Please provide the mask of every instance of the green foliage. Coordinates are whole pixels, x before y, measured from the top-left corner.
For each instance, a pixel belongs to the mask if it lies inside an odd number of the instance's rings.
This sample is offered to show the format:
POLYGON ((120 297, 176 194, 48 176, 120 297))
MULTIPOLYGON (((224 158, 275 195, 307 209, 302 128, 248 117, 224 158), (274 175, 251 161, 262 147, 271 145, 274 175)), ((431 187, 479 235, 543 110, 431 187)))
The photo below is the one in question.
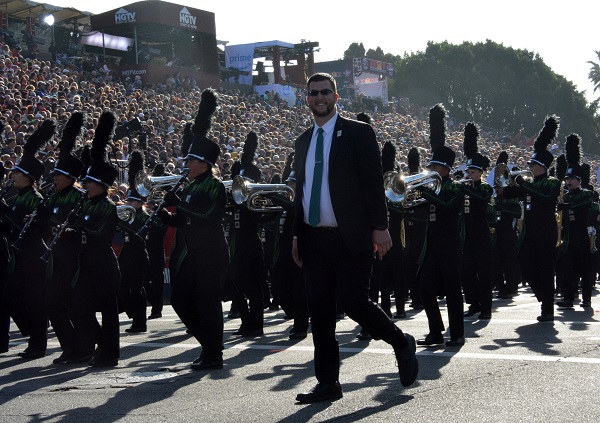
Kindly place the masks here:
POLYGON ((364 46, 363 43, 359 43, 361 44, 355 42, 351 44, 345 52, 343 58, 345 59, 349 59, 365 57, 366 51, 364 46))
MULTIPOLYGON (((474 121, 479 124, 515 133, 521 130, 529 137, 538 131, 546 115, 555 114, 561 117, 561 135, 576 132, 582 136, 586 152, 600 153, 600 147, 596 141, 600 126, 596 112, 597 104, 587 105, 584 95, 562 76, 555 74, 537 53, 506 47, 488 40, 484 43, 465 42, 460 45, 452 45, 447 42, 437 43, 429 42, 425 52, 419 52, 399 58, 396 63, 396 74, 388 93, 397 97, 408 97, 412 103, 428 106, 441 102, 447 107, 452 117, 464 121, 474 121)), ((600 69, 597 75, 600 84, 600 69)))
MULTIPOLYGON (((594 92, 596 92, 596 90, 600 90, 600 64, 599 64, 592 61, 587 62, 591 65, 591 68, 588 77, 590 80, 594 85, 594 92)), ((595 51, 595 55, 596 54, 599 61, 600 61, 600 51, 595 51)))

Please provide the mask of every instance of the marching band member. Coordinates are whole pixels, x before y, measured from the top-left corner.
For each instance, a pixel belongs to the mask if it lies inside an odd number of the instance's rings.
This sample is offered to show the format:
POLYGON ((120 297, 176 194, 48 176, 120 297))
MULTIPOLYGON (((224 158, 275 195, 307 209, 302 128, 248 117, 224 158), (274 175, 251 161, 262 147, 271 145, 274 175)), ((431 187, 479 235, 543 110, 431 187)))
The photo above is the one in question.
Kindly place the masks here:
MULTIPOLYGON (((413 207, 404 209, 402 227, 404 231, 404 236, 405 244, 403 249, 402 262, 402 267, 404 280, 410 291, 411 302, 410 307, 416 310, 422 310, 423 306, 420 289, 417 279, 418 271, 424 257, 427 223, 429 216, 429 204, 424 202, 413 207)), ((409 150, 407 157, 407 162, 409 175, 414 175, 420 173, 420 154, 418 148, 414 147, 409 150)))
POLYGON ((201 355, 190 365, 193 370, 219 369, 223 367, 223 321, 221 297, 224 277, 229 261, 228 248, 223 228, 223 220, 227 199, 224 185, 212 172, 221 152, 219 146, 206 137, 211 125, 211 117, 217 106, 217 93, 211 89, 205 89, 202 93, 197 115, 195 121, 191 146, 182 148, 189 171, 187 178, 190 182, 179 195, 171 191, 166 194, 164 200, 166 207, 176 206, 174 215, 163 209, 159 216, 167 225, 177 228, 175 244, 170 262, 172 282, 171 304, 182 321, 202 347, 201 355))
MULTIPOLYGON (((241 327, 232 334, 244 337, 263 336, 264 312, 264 302, 262 285, 265 274, 264 269, 263 247, 258 232, 258 224, 265 219, 263 214, 251 211, 244 205, 238 205, 233 208, 233 222, 231 229, 235 234, 231 236, 234 241, 233 252, 229 274, 236 289, 233 294, 233 302, 239 306, 241 327)), ((240 176, 252 183, 259 183, 262 177, 260 169, 253 163, 255 152, 258 146, 258 135, 251 131, 247 136, 242 152, 240 176)))
POLYGON ((425 338, 417 341, 418 345, 429 346, 443 344, 444 338, 442 333, 445 329, 437 300, 438 291, 441 287, 445 293, 449 319, 450 340, 446 341, 446 346, 462 346, 465 342, 464 334, 463 301, 460 278, 462 254, 460 213, 463 205, 464 193, 462 185, 452 180, 450 174, 455 158, 455 152, 445 145, 445 121, 446 111, 441 103, 430 109, 430 138, 432 153, 428 168, 441 176, 441 186, 439 194, 428 188, 423 186, 417 188, 429 203, 429 214, 425 254, 419 273, 418 283, 421 288, 421 296, 428 320, 429 332, 425 338))
POLYGON ((462 280, 465 300, 469 307, 464 316, 469 317, 479 313, 479 320, 490 320, 492 309, 492 282, 491 278, 492 258, 492 243, 487 216, 488 205, 493 193, 492 187, 482 180, 483 173, 489 166, 489 159, 478 152, 478 146, 479 130, 474 123, 470 122, 465 125, 464 152, 467 159, 466 168, 468 182, 463 185, 465 195, 463 213, 463 219, 465 227, 465 237, 463 255, 462 280))
POLYGON ((568 191, 564 196, 563 202, 558 204, 558 209, 562 214, 562 221, 563 229, 561 233, 562 237, 559 248, 559 257, 557 266, 562 276, 562 289, 563 299, 555 304, 560 308, 572 308, 577 292, 580 279, 582 286, 582 307, 590 307, 593 280, 590 276, 589 268, 591 256, 590 235, 593 230, 592 207, 598 212, 598 205, 594 201, 594 192, 582 188, 583 168, 580 162, 581 158, 580 136, 572 133, 566 139, 565 151, 568 167, 565 176, 565 185, 568 191))
POLYGON ((115 125, 115 115, 107 110, 100 116, 90 152, 92 162, 83 180, 87 197, 76 212, 71 212, 67 220, 75 229, 81 231, 81 249, 79 255, 79 271, 73 298, 72 319, 77 335, 92 349, 97 345, 93 358, 88 362, 91 367, 117 367, 119 355, 119 317, 117 300, 120 272, 116 255, 112 247, 112 242, 118 223, 118 218, 115 204, 108 197, 108 191, 118 176, 118 171, 106 161, 106 148, 112 136, 115 125), (102 314, 102 325, 96 319, 96 310, 102 314))
MULTIPOLYGON (((393 244, 391 248, 379 263, 379 279, 376 283, 381 294, 380 306, 390 318, 392 317, 391 306, 391 295, 392 289, 395 294, 396 318, 402 318, 406 317, 405 304, 408 293, 408 287, 405 282, 402 265, 403 247, 401 240, 403 209, 388 201, 388 211, 389 231, 391 235, 393 244)), ((382 169, 383 173, 396 170, 396 150, 393 144, 389 141, 384 144, 382 151, 382 169)))
MULTIPOLYGON (((30 231, 25 235, 19 248, 9 248, 8 279, 4 288, 2 309, 4 313, 8 313, 24 335, 29 334, 28 347, 17 355, 24 359, 35 359, 45 356, 47 344, 47 317, 44 304, 44 286, 46 266, 40 259, 45 250, 40 225, 35 221, 30 231)), ((2 230, 8 237, 9 244, 14 245, 29 218, 39 207, 42 197, 35 186, 44 173, 44 165, 35 157, 38 150, 54 135, 55 125, 54 120, 45 120, 39 128, 30 136, 25 145, 22 159, 11 171, 10 178, 18 192, 9 205, 3 199, 0 203, 0 212, 2 223, 2 230)))
POLYGON ((498 194, 506 198, 522 198, 524 202, 524 220, 520 238, 519 258, 523 275, 541 304, 541 315, 536 319, 541 322, 554 320, 554 284, 555 252, 558 234, 555 214, 557 201, 561 187, 560 181, 553 177, 549 177, 547 172, 553 161, 552 153, 546 149, 556 136, 559 126, 559 118, 551 115, 547 119, 534 144, 534 152, 528 163, 533 176, 533 182, 526 182, 522 176, 517 176, 515 181, 519 186, 509 186, 505 188, 498 188, 498 194))
MULTIPOLYGON (((517 221, 521 216, 521 206, 518 198, 511 199, 507 199, 497 196, 494 201, 495 215, 495 222, 494 224, 496 239, 493 249, 492 283, 498 290, 498 297, 504 299, 508 299, 512 298, 518 294, 518 287, 521 280, 521 275, 517 255, 517 246, 516 225, 517 221)), ((502 151, 497 158, 496 165, 501 164, 507 165, 508 161, 508 152, 502 151)))
MULTIPOLYGON (((78 254, 81 247, 81 235, 74 231, 63 235, 55 245, 48 263, 50 276, 47 282, 45 298, 50 321, 61 346, 62 354, 52 361, 56 364, 87 362, 92 358, 94 349, 77 336, 71 317, 71 308, 73 292, 73 279, 76 275, 78 267, 78 254)), ((82 113, 74 112, 63 130, 61 142, 58 144, 59 154, 53 173, 55 189, 48 199, 45 208, 47 216, 46 234, 45 238, 47 243, 51 242, 58 229, 65 221, 69 214, 85 193, 74 184, 85 171, 83 162, 71 153, 80 134, 84 123, 84 117, 82 113)))
MULTIPOLYGON (((293 319, 293 326, 289 334, 289 339, 306 339, 309 322, 308 307, 302 271, 294 262, 291 254, 293 221, 294 221, 294 202, 277 193, 270 196, 274 203, 283 208, 279 216, 278 228, 274 251, 274 262, 272 276, 272 291, 274 300, 280 305, 287 316, 293 319)), ((296 179, 292 167, 294 152, 288 156, 285 169, 282 176, 286 185, 295 190, 296 179)))
POLYGON ((143 208, 146 198, 137 191, 135 184, 135 178, 138 172, 143 171, 144 167, 144 157, 140 151, 136 150, 131 153, 128 172, 129 188, 127 193, 126 204, 135 209, 135 216, 131 222, 119 219, 118 227, 123 233, 124 242, 119 254, 118 259, 121 276, 121 282, 119 288, 119 299, 123 305, 125 311, 132 320, 132 325, 124 331, 131 333, 147 332, 146 320, 146 296, 144 285, 149 265, 149 259, 146 247, 146 240, 136 234, 144 225, 150 216, 143 208))

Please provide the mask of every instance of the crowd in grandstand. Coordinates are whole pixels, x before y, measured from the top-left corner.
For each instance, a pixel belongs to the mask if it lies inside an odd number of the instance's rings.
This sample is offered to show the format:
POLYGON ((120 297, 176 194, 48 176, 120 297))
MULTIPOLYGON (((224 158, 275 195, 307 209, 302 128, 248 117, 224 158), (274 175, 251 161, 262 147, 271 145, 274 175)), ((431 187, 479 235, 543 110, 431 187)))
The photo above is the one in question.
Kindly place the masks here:
MULTIPOLYGON (((179 79, 176 74, 169 76, 165 83, 152 86, 143 86, 140 76, 119 78, 111 62, 104 63, 101 58, 84 58, 79 65, 59 65, 53 62, 23 57, 19 48, 11 50, 7 44, 0 43, 0 100, 3 118, 11 128, 4 132, 0 159, 6 168, 10 168, 20 159, 23 143, 42 120, 54 118, 61 128, 74 110, 84 112, 86 120, 84 142, 91 143, 101 113, 107 109, 113 110, 121 124, 137 119, 144 129, 114 141, 113 158, 126 160, 132 148, 145 149, 148 166, 163 163, 166 172, 179 173, 182 163, 181 144, 184 124, 194 118, 202 89, 192 78, 179 79), (146 142, 140 143, 141 133, 145 134, 146 142)), ((291 106, 276 94, 259 95, 221 89, 220 106, 214 117, 212 136, 224 152, 219 167, 223 180, 229 179, 231 164, 240 157, 247 133, 253 130, 259 135, 257 164, 262 171, 264 182, 269 182, 273 175, 282 173, 287 155, 293 151, 294 140, 311 122, 311 117, 304 105, 305 92, 300 91, 296 103, 291 106)), ((377 111, 367 110, 360 100, 340 99, 342 114, 352 117, 362 111, 372 114, 380 145, 391 139, 396 145, 399 160, 403 161, 412 145, 422 149, 421 157, 427 158, 429 154, 427 107, 382 107, 377 111)), ((483 128, 480 151, 493 162, 501 150, 509 152, 509 161, 525 169, 530 145, 527 137, 513 137, 483 128)), ((458 155, 456 164, 465 163, 461 155, 464 129, 464 125, 450 119, 447 143, 458 155)), ((45 156, 48 161, 54 161, 54 144, 46 147, 45 156)), ((595 159, 586 158, 594 170, 598 167, 595 159)), ((553 148, 561 150, 563 141, 553 148)))

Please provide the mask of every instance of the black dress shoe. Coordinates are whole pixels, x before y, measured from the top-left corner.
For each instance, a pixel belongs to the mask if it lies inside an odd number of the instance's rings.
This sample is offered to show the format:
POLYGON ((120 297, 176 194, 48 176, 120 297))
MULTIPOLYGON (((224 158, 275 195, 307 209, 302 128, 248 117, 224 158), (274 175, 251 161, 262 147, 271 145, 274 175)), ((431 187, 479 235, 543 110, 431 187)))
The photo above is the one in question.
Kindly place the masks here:
POLYGON ((65 364, 71 364, 88 363, 93 359, 94 355, 95 354, 75 354, 70 356, 66 359, 65 364))
POLYGON ((591 301, 586 301, 588 302, 584 302, 580 303, 580 307, 585 308, 590 308, 591 306, 591 301))
POLYGON ((223 367, 223 360, 213 360, 206 358, 204 358, 197 362, 195 360, 191 365, 191 369, 194 370, 203 370, 222 369, 223 367))
POLYGON ((293 330, 292 330, 289 335, 289 339, 295 340, 304 339, 307 337, 307 331, 301 331, 297 332, 293 330))
POLYGON ((238 336, 243 334, 242 333, 246 330, 244 325, 242 324, 236 331, 232 332, 232 335, 238 336))
POLYGON ((152 312, 148 317, 149 320, 154 319, 160 318, 162 317, 162 313, 160 312, 152 312))
POLYGON ((125 332, 130 333, 143 333, 147 332, 147 327, 145 326, 133 326, 133 325, 129 328, 125 329, 125 332))
POLYGON ((309 391, 304 393, 301 393, 296 396, 296 401, 303 403, 311 403, 325 401, 333 401, 342 398, 343 396, 341 385, 337 382, 325 384, 323 383, 317 383, 317 385, 309 391))
POLYGON ((452 339, 445 342, 445 345, 448 346, 463 346, 465 343, 465 338, 463 337, 457 337, 459 338, 452 339))
POLYGON ((5 353, 9 351, 9 350, 8 346, 2 346, 4 347, 0 347, 0 354, 3 353, 5 353))
POLYGON ((367 331, 363 329, 356 335, 356 338, 360 340, 371 340, 372 338, 372 337, 367 331))
POLYGON ((238 312, 232 311, 234 312, 229 312, 227 316, 228 319, 233 319, 240 318, 240 312, 238 312))
POLYGON ((394 316, 395 319, 398 319, 407 317, 407 314, 405 310, 400 310, 396 312, 394 316))
POLYGON ((441 333, 435 334, 430 333, 424 338, 426 339, 421 339, 416 342, 416 344, 422 346, 426 346, 439 345, 444 344, 444 338, 442 334, 441 333))
POLYGON ((263 336, 264 334, 264 332, 262 328, 257 328, 259 329, 247 330, 242 330, 240 334, 243 337, 256 337, 263 336))
POLYGON ((563 301, 560 301, 556 302, 556 305, 560 308, 573 308, 573 301, 561 300, 563 301))
POLYGON ((544 313, 536 318, 540 322, 545 322, 554 321, 554 315, 548 314, 544 314, 544 313))
POLYGON ((18 353, 18 356, 24 359, 36 359, 41 358, 45 356, 45 351, 43 350, 31 349, 32 348, 27 348, 23 351, 18 353))
POLYGON ((483 313, 483 312, 479 314, 478 319, 481 320, 490 320, 492 316, 491 313, 483 313))
POLYGON ((53 360, 53 364, 67 364, 69 357, 71 357, 73 355, 73 351, 63 351, 60 356, 56 358, 53 360))
POLYGON ((394 349, 395 354, 399 371, 400 380, 403 387, 409 386, 415 382, 418 372, 418 361, 415 354, 416 348, 416 343, 414 337, 408 334, 404 334, 407 343, 402 349, 394 349))
POLYGON ((89 362, 89 366, 92 367, 96 368, 107 367, 116 367, 118 364, 118 360, 117 358, 113 358, 97 357, 99 358, 94 358, 89 362))

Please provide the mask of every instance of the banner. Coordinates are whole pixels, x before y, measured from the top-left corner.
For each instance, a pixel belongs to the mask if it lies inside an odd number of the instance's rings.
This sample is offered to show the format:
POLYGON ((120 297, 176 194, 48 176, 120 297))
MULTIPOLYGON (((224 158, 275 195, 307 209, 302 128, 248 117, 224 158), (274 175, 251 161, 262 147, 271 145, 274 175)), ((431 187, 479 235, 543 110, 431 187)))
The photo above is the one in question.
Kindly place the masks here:
MULTIPOLYGON (((255 44, 251 43, 252 44, 246 44, 227 46, 225 48, 225 52, 226 68, 233 68, 243 72, 248 72, 248 75, 240 75, 237 82, 241 84, 252 85, 253 60, 255 44)), ((236 82, 234 78, 230 78, 228 82, 236 82)))

